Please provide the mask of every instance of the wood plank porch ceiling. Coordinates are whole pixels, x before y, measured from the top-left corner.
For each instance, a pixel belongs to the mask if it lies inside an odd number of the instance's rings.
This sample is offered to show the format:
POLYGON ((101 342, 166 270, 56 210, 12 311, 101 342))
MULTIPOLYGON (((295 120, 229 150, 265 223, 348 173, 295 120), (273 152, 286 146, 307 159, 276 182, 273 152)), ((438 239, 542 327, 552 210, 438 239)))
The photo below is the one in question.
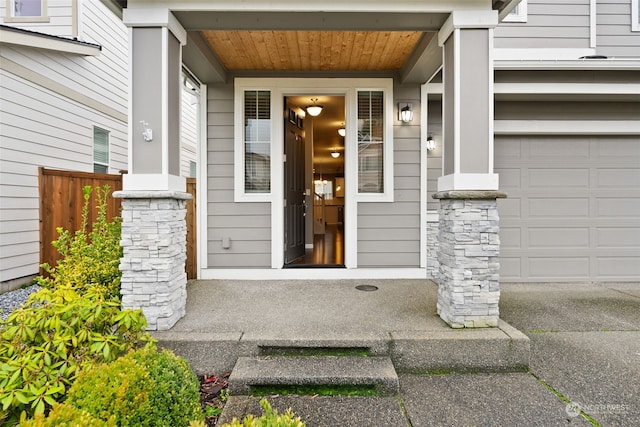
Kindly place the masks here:
POLYGON ((273 31, 269 30, 249 31, 207 30, 200 33, 227 70, 234 71, 389 71, 400 70, 411 54, 424 33, 419 31, 273 31))

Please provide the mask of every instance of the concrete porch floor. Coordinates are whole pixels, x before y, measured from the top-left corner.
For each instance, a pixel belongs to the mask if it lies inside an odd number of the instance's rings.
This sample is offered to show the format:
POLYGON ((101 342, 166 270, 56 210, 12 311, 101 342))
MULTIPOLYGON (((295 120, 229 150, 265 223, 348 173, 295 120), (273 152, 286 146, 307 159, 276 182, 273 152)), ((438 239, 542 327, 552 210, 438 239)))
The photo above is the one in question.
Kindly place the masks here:
POLYGON ((171 330, 153 333, 163 347, 169 348, 187 359, 197 374, 230 372, 239 357, 265 355, 270 350, 286 348, 347 348, 365 349, 372 355, 390 357, 397 372, 472 371, 517 371, 526 369, 529 364, 529 338, 502 320, 498 328, 474 329, 452 329, 438 317, 436 311, 437 285, 429 280, 396 280, 236 281, 226 280, 192 281, 187 286, 187 314, 171 330), (379 290, 365 292, 355 288, 360 285, 375 285, 379 290))

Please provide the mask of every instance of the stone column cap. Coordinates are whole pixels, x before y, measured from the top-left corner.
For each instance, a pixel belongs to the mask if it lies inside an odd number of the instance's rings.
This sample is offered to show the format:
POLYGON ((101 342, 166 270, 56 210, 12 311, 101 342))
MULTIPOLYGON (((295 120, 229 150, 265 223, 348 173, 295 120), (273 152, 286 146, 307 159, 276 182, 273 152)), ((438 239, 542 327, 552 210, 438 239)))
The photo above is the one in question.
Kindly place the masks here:
POLYGON ((435 199, 451 199, 484 200, 488 200, 502 198, 507 198, 507 193, 503 191, 495 190, 451 190, 449 191, 444 191, 435 193, 432 197, 435 199))
POLYGON ((138 190, 136 191, 117 191, 113 193, 113 198, 128 199, 166 199, 185 200, 189 200, 193 198, 191 194, 187 192, 177 191, 142 191, 138 190))

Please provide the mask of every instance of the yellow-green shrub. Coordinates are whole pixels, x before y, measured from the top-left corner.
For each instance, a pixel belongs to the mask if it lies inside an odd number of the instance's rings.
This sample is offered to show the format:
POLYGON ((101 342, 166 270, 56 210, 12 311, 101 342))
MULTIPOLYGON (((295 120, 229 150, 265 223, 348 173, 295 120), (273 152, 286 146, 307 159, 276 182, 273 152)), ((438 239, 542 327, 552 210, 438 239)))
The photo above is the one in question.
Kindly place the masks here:
POLYGON ((67 403, 88 412, 97 418, 106 419, 113 415, 118 426, 124 427, 129 426, 143 427, 148 426, 157 426, 188 427, 191 421, 201 421, 203 416, 199 400, 199 382, 185 361, 167 350, 159 352, 149 349, 144 349, 130 352, 112 363, 97 365, 83 371, 69 391, 67 403))
POLYGON ((119 267, 122 250, 120 246, 121 234, 121 218, 115 217, 112 221, 108 221, 107 214, 107 198, 109 194, 109 185, 96 188, 96 198, 97 220, 92 224, 91 231, 88 231, 88 217, 92 188, 88 186, 83 187, 84 203, 82 211, 82 226, 74 233, 61 227, 56 228, 60 238, 52 243, 62 257, 54 268, 47 264, 41 265, 50 277, 39 277, 35 279, 41 286, 53 289, 58 286, 69 285, 82 291, 92 287, 98 287, 110 297, 120 298, 120 282, 121 274, 119 267))
POLYGON ((305 427, 305 423, 299 417, 295 417, 290 407, 284 414, 279 414, 277 410, 273 409, 266 399, 261 399, 260 404, 265 414, 257 418, 252 415, 247 415, 241 422, 234 418, 231 423, 224 424, 220 427, 305 427))
POLYGON ((119 302, 106 298, 104 293, 95 288, 89 288, 82 297, 72 286, 62 285, 53 290, 43 289, 32 295, 26 305, 12 313, 6 322, 0 321, 0 423, 15 424, 23 412, 28 416, 47 411, 54 403, 63 401, 68 388, 75 380, 81 367, 87 364, 112 361, 132 349, 143 345, 155 347, 152 338, 146 331, 146 320, 141 310, 129 310, 121 311, 119 302))
POLYGON ((65 404, 54 404, 50 412, 46 417, 44 414, 38 414, 32 419, 20 422, 19 427, 110 427, 116 427, 113 417, 108 421, 105 421, 95 418, 85 411, 80 410, 72 406, 65 404))

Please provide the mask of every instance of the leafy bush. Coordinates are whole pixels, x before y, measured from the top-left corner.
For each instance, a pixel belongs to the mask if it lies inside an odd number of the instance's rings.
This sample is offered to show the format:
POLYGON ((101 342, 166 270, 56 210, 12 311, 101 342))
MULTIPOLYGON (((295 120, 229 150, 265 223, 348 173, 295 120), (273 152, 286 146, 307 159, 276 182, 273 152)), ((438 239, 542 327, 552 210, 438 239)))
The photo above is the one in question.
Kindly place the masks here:
POLYGON ((144 349, 131 352, 112 363, 94 366, 82 372, 69 391, 67 403, 88 412, 97 418, 106 419, 113 415, 118 426, 157 426, 188 427, 191 421, 203 421, 203 416, 199 400, 199 382, 185 361, 167 350, 159 352, 152 349, 144 349))
POLYGON ((120 246, 121 234, 121 218, 117 217, 110 222, 107 218, 107 200, 109 193, 109 185, 96 188, 96 198, 97 218, 88 232, 88 225, 89 205, 93 189, 89 186, 83 187, 84 199, 81 228, 73 234, 68 230, 63 230, 61 226, 56 229, 60 237, 52 243, 62 257, 54 268, 46 263, 41 266, 51 277, 39 277, 35 280, 43 287, 52 288, 64 285, 70 285, 80 290, 85 290, 91 287, 98 287, 105 292, 109 297, 120 298, 120 283, 121 273, 119 269, 119 263, 122 256, 122 250, 120 246))
POLYGON ((69 285, 61 285, 54 290, 43 289, 31 296, 26 305, 12 313, 5 322, 0 321, 0 422, 16 423, 23 411, 28 416, 45 412, 52 404, 64 400, 66 391, 76 378, 81 367, 87 364, 112 361, 131 350, 143 344, 149 347, 156 347, 146 329, 146 320, 141 310, 129 310, 121 311, 119 302, 107 298, 98 288, 88 288, 83 296, 69 285))
POLYGON ((105 421, 95 418, 85 411, 80 410, 70 405, 64 404, 55 404, 46 418, 44 414, 37 414, 34 419, 21 421, 19 427, 56 427, 60 426, 71 427, 116 427, 113 417, 108 421, 105 421))
POLYGON ((241 422, 234 418, 231 423, 224 424, 220 427, 305 427, 305 423, 299 417, 295 417, 290 407, 284 414, 278 414, 277 410, 273 409, 266 399, 261 399, 260 404, 263 409, 264 413, 261 417, 256 418, 252 415, 247 415, 241 422))

